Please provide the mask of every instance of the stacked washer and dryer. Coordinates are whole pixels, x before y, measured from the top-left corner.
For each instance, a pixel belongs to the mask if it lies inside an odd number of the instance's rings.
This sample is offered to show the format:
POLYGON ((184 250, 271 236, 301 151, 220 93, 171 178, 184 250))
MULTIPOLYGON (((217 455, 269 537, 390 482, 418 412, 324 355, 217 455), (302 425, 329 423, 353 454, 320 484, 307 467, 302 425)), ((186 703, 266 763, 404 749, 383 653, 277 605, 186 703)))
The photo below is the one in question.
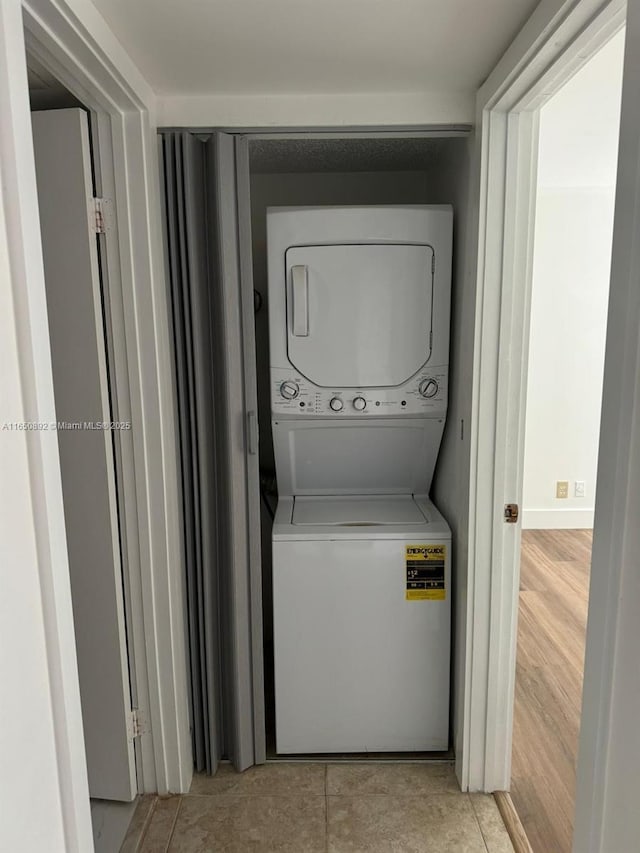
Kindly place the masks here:
POLYGON ((273 438, 279 499, 273 529, 273 592, 276 752, 286 754, 425 751, 448 749, 450 660, 451 532, 429 495, 445 422, 447 400, 452 237, 451 206, 269 208, 267 214, 271 405, 273 438))

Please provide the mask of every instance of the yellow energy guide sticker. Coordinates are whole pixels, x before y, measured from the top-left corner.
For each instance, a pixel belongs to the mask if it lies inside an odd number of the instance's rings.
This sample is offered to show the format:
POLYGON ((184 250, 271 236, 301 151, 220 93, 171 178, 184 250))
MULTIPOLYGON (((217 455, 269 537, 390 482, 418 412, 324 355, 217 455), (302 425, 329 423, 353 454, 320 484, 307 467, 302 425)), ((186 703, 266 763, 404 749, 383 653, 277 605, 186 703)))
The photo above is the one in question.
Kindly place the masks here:
POLYGON ((406 590, 405 597, 407 601, 446 600, 445 577, 445 568, 446 546, 442 544, 416 544, 414 545, 406 545, 405 552, 406 576, 406 590))

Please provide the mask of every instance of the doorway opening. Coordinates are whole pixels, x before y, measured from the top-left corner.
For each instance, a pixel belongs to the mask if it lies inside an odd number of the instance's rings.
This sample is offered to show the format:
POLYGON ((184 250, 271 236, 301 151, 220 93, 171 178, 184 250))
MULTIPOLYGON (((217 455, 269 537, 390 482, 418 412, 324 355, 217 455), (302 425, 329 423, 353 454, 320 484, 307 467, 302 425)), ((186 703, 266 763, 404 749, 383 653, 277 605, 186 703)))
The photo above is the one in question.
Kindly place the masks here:
MULTIPOLYGON (((458 478, 461 400, 468 396, 471 377, 460 375, 462 301, 460 297, 467 226, 470 149, 468 127, 410 131, 253 133, 167 131, 163 136, 167 224, 179 409, 185 532, 195 767, 214 773, 219 760, 228 757, 239 770, 278 757, 275 749, 274 718, 271 536, 277 493, 272 436, 269 363, 266 207, 452 205, 454 222, 448 417, 432 489, 433 501, 453 530, 454 548, 452 591, 454 670, 464 654, 464 599, 460 597, 456 548, 464 497, 458 478)), ((454 751, 463 712, 455 694, 460 685, 454 678, 449 744, 454 751)), ((451 761, 452 749, 438 756, 451 761)), ((303 749, 295 757, 309 758, 303 749)))
POLYGON ((616 178, 624 38, 622 29, 540 108, 527 381, 522 512, 522 533, 511 796, 534 853, 550 850, 571 853, 578 738, 579 731, 603 377, 616 178))
POLYGON ((135 688, 128 638, 132 631, 122 512, 121 432, 132 428, 130 422, 118 421, 113 362, 114 358, 108 288, 107 235, 109 212, 100 192, 100 165, 95 117, 32 52, 26 52, 40 222, 56 419, 40 427, 56 433, 60 463, 75 641, 94 844, 97 853, 106 853, 120 847, 135 808, 138 789, 134 724, 135 688))
MULTIPOLYGON (((272 525, 278 499, 272 431, 268 309, 266 210, 270 207, 442 204, 456 201, 454 240, 461 239, 464 226, 468 143, 464 137, 382 138, 314 138, 310 136, 296 139, 279 138, 255 139, 249 141, 253 283, 255 294, 255 340, 260 460, 261 524, 261 544, 265 690, 266 752, 268 759, 291 758, 276 752, 273 623, 272 525)), ((452 461, 447 458, 454 450, 450 434, 448 444, 442 450, 434 481, 435 505, 452 507, 456 485, 443 471, 452 461)), ((342 757, 360 760, 385 758, 399 760, 415 757, 440 759, 452 756, 452 749, 447 753, 357 753, 342 757)), ((456 418, 449 413, 449 432, 456 418)), ((457 391, 452 383, 451 397, 455 398, 457 391)), ((451 341, 452 352, 458 339, 451 341)))

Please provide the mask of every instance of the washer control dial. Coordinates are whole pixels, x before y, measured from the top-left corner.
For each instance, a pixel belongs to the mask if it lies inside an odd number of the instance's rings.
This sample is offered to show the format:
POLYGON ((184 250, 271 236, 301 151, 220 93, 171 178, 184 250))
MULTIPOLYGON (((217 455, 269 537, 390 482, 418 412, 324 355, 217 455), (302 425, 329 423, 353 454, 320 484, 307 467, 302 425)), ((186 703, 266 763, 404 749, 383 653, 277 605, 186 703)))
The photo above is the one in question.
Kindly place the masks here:
POLYGON ((329 403, 330 408, 335 412, 343 411, 344 404, 342 399, 338 397, 333 397, 329 403))
POLYGON ((299 392, 299 388, 298 384, 292 381, 284 381, 280 386, 280 393, 283 398, 287 400, 293 400, 298 396, 299 392))
POLYGON ((422 397, 427 398, 433 398, 438 392, 439 388, 438 383, 435 379, 431 378, 427 378, 422 381, 419 386, 419 392, 422 397))
POLYGON ((366 402, 365 398, 359 396, 353 399, 353 407, 358 411, 363 411, 366 407, 366 402))

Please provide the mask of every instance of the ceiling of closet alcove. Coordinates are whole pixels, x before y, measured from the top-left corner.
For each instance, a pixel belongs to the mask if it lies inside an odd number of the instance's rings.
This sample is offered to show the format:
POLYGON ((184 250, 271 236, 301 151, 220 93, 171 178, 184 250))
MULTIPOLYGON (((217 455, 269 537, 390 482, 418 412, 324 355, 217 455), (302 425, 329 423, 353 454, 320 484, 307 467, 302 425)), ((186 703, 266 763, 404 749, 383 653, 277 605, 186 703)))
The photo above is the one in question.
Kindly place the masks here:
POLYGON ((471 93, 481 84, 536 6, 537 0, 335 0, 93 0, 95 6, 158 94, 264 94, 408 92, 471 93))

